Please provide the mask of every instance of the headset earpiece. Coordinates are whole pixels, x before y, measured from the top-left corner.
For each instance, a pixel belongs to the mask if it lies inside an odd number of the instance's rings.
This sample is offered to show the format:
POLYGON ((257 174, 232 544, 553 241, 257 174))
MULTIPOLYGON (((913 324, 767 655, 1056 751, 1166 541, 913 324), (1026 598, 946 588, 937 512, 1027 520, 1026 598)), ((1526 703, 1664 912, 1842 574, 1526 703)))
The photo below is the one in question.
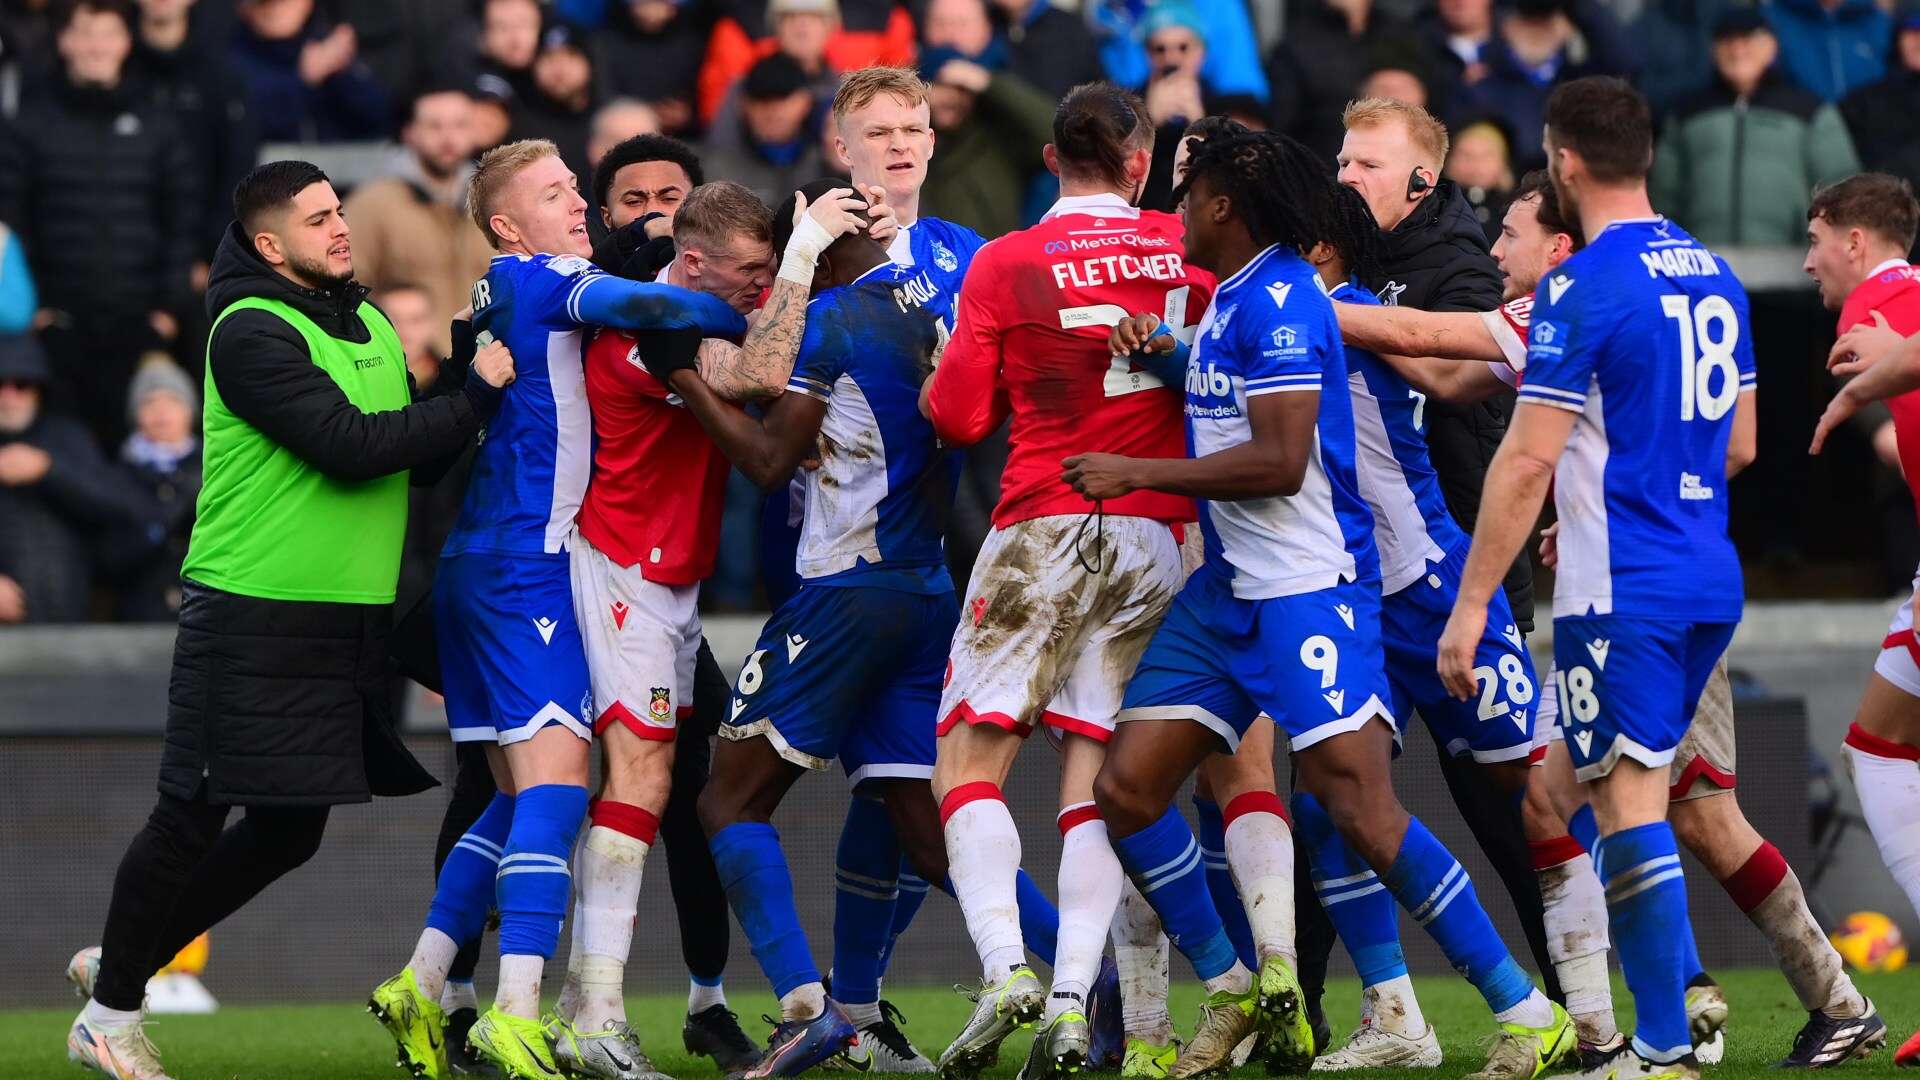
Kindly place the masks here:
POLYGON ((1408 199, 1414 199, 1431 189, 1432 185, 1422 173, 1419 168, 1415 166, 1410 175, 1407 187, 1408 199))

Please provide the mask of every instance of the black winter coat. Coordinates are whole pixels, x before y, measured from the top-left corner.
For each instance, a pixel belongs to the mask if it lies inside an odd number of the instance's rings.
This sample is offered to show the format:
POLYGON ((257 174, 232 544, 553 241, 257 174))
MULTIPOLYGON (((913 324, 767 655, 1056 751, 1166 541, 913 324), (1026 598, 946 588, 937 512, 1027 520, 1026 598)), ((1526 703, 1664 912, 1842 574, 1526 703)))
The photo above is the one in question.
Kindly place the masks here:
MULTIPOLYGON (((435 781, 407 752, 394 732, 389 693, 391 606, 271 600, 228 593, 186 580, 183 589, 159 787, 165 793, 192 799, 205 784, 207 800, 219 805, 327 805, 423 791, 435 781)), ((340 480, 360 480, 447 461, 470 443, 499 397, 474 378, 458 393, 423 400, 399 410, 368 415, 351 404, 330 376, 313 364, 302 336, 285 321, 267 312, 243 309, 219 324, 208 345, 209 376, 229 410, 315 468, 340 480)), ((230 227, 214 260, 207 300, 209 320, 242 297, 264 297, 284 301, 336 337, 366 342, 371 334, 357 313, 366 290, 353 282, 321 291, 290 282, 261 260, 236 225, 230 227)))
MULTIPOLYGON (((1443 180, 1410 216, 1386 234, 1380 275, 1366 283, 1385 303, 1432 311, 1491 311, 1502 304, 1503 278, 1490 253, 1483 229, 1463 192, 1451 181, 1443 180)), ((1449 509, 1464 531, 1473 532, 1487 470, 1507 427, 1514 399, 1508 393, 1474 404, 1461 407, 1431 400, 1426 409, 1428 447, 1449 509)), ((1530 561, 1524 551, 1505 577, 1505 589, 1522 633, 1533 628, 1533 591, 1530 561)))
POLYGON ((0 218, 20 233, 39 287, 42 305, 83 317, 187 310, 190 305, 189 270, 202 244, 200 173, 174 115, 151 102, 145 89, 126 81, 114 90, 80 89, 61 79, 30 94, 13 122, 0 130, 0 218))

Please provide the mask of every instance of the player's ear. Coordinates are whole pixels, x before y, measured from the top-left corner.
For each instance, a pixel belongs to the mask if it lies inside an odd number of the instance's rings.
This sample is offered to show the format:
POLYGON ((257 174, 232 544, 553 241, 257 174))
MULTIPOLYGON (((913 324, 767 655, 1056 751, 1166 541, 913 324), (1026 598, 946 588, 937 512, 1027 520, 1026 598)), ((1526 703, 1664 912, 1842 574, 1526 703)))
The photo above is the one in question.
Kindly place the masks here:
POLYGON ((1051 142, 1043 146, 1043 160, 1049 172, 1058 177, 1060 172, 1056 147, 1051 142))

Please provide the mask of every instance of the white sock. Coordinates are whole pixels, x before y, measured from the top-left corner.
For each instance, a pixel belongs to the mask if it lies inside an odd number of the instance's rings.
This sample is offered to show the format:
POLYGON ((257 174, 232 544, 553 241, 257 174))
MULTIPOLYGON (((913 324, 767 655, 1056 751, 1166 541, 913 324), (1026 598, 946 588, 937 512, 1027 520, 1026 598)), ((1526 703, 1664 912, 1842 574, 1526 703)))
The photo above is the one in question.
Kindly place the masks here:
POLYGON ((1229 870, 1245 907, 1258 959, 1279 954, 1291 965, 1296 967, 1294 889, 1294 846, 1290 828, 1282 817, 1267 811, 1250 811, 1232 818, 1225 827, 1224 844, 1229 870))
MULTIPOLYGON (((568 968, 555 1004, 555 1012, 561 1019, 571 1023, 576 1015, 581 998, 580 969, 585 952, 582 942, 583 929, 586 922, 584 911, 585 897, 578 884, 579 879, 577 871, 571 879, 574 886, 572 912, 569 922, 570 947, 568 957, 568 968)), ((577 870, 581 864, 590 827, 579 830, 569 864, 577 870)))
POLYGON ((1247 992, 1252 987, 1252 972, 1243 964, 1236 959, 1231 968, 1219 975, 1202 981, 1203 988, 1210 994, 1226 991, 1238 994, 1247 992))
POLYGON ((1545 1027, 1553 1022, 1553 1003, 1536 987, 1530 992, 1529 996, 1510 1008, 1495 1013, 1495 1020, 1500 1023, 1513 1023, 1533 1028, 1545 1027))
POLYGON ((91 998, 86 1004, 83 1015, 88 1024, 105 1029, 116 1029, 131 1025, 138 1025, 141 1021, 141 1012, 137 1010, 126 1011, 107 1008, 91 998))
POLYGON ((1866 1001, 1845 972, 1843 962, 1811 914, 1801 883, 1789 866, 1779 884, 1762 901, 1745 914, 1766 937, 1784 975, 1805 1009, 1821 1011, 1834 1019, 1857 1018, 1865 1014, 1866 1001))
POLYGON ((862 1030, 879 1023, 881 1019, 879 1003, 876 1001, 868 1003, 841 1003, 856 1028, 862 1030))
POLYGON ((1906 758, 1881 756, 1852 743, 1852 734, 1844 750, 1855 783, 1859 804, 1887 869, 1907 895, 1911 904, 1920 911, 1920 762, 1906 758))
POLYGON ((629 953, 644 864, 649 845, 633 836, 604 826, 593 826, 578 854, 574 874, 579 900, 575 915, 582 955, 579 967, 580 995, 572 1023, 582 1032, 601 1031, 611 1022, 626 1020, 623 991, 624 966, 629 953))
POLYGON ((440 1004, 444 1012, 449 1014, 460 1009, 473 1009, 477 1011, 477 994, 472 980, 456 980, 448 979, 445 984, 440 997, 440 1004))
POLYGON ((408 966, 412 971, 420 993, 429 1000, 438 1000, 445 984, 447 974, 459 950, 459 945, 447 934, 433 927, 428 927, 423 930, 408 966))
MULTIPOLYGON (((1095 816, 1070 825, 1063 837, 1058 876, 1059 928, 1051 986, 1044 1017, 1049 1021, 1064 1011, 1077 1010, 1084 1013, 1091 986, 1097 977, 1105 945, 1126 876, 1110 844, 1106 824, 1095 816)), ((1071 807, 1062 812, 1063 816, 1081 808, 1071 807)))
POLYGON ((1608 965, 1609 935, 1604 889, 1594 870, 1591 858, 1583 853, 1557 865, 1537 869, 1549 955, 1565 997, 1565 1006, 1576 1025, 1581 1041, 1597 1046, 1611 1040, 1618 1031, 1614 1014, 1608 965))
POLYGON ((824 1010, 825 1000, 824 988, 820 982, 810 982, 797 987, 779 999, 782 1021, 812 1019, 821 1015, 824 1010))
POLYGON ((723 983, 717 982, 710 986, 703 984, 697 980, 690 980, 687 1009, 687 1014, 691 1016, 704 1011, 716 1005, 725 1006, 727 1002, 723 983))
POLYGON ((1408 1038, 1417 1038, 1426 1031, 1427 1026, 1409 975, 1405 974, 1362 988, 1362 1022, 1388 1032, 1408 1038))
POLYGON ((526 1019, 538 1019, 540 1014, 541 982, 546 959, 538 955, 506 954, 500 957, 496 994, 494 1005, 503 1012, 526 1019))
POLYGON ((960 805, 942 826, 949 860, 949 874, 966 923, 982 965, 984 979, 989 983, 998 983, 1015 967, 1027 962, 1019 924, 1016 881, 1021 855, 1020 837, 1005 802, 998 798, 978 798, 960 805))
POLYGON ((1130 879, 1125 879, 1111 927, 1120 986, 1123 1028, 1128 1038, 1139 1038, 1155 1045, 1167 1045, 1175 1035, 1168 1004, 1170 977, 1170 947, 1157 914, 1130 879))

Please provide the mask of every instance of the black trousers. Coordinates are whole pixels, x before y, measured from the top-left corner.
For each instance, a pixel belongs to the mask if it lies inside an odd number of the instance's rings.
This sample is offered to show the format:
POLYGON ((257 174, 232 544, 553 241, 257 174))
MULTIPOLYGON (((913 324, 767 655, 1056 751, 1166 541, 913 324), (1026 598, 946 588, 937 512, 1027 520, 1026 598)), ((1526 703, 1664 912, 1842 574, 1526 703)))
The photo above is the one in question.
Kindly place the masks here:
POLYGON ((306 862, 320 847, 329 807, 251 807, 231 826, 224 825, 234 807, 207 803, 204 789, 189 801, 163 793, 142 830, 129 845, 116 874, 102 944, 102 961, 93 997, 109 1009, 139 1010, 147 981, 185 945, 243 906, 274 881, 306 862))
MULTIPOLYGON (((712 744, 730 697, 730 686, 704 640, 697 657, 692 717, 678 725, 670 797, 661 820, 660 835, 665 844, 670 888, 679 924, 683 960, 691 976, 709 981, 718 980, 723 974, 729 950, 729 908, 706 837, 695 812, 697 799, 709 776, 712 744)), ((495 790, 482 743, 457 743, 458 770, 436 847, 435 874, 455 844, 487 807, 495 790)), ((480 941, 464 944, 449 973, 451 980, 471 980, 478 961, 480 941)))
MULTIPOLYGON (((1557 1001, 1564 1000, 1547 948, 1542 903, 1517 799, 1494 786, 1470 756, 1454 757, 1436 743, 1442 774, 1455 804, 1486 857, 1492 863, 1512 903, 1548 996, 1557 1001)), ((1311 1015, 1320 1018, 1329 958, 1337 935, 1314 891, 1307 858, 1296 858, 1296 945, 1299 956, 1299 975, 1311 1015)), ((1484 898, 1487 894, 1484 881, 1477 891, 1484 898)))

